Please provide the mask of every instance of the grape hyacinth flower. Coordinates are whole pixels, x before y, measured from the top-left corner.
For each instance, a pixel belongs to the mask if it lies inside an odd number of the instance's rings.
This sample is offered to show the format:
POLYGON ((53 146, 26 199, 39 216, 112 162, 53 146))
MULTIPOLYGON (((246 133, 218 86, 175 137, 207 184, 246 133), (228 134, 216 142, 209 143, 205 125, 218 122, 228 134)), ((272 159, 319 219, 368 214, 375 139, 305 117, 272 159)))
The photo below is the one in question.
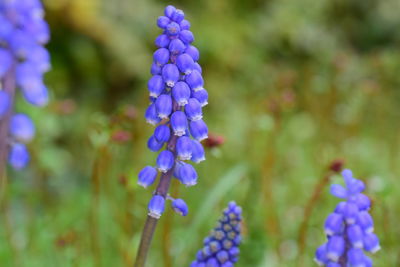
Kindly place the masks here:
MULTIPOLYGON (((165 183, 169 186, 170 177, 174 175, 183 185, 191 186, 197 183, 197 174, 195 169, 188 161, 198 163, 205 159, 204 150, 200 142, 208 137, 208 128, 203 119, 202 109, 207 103, 208 94, 203 87, 204 83, 201 73, 201 69, 198 64, 199 56, 199 51, 192 43, 194 39, 190 29, 190 23, 184 19, 184 12, 172 6, 167 6, 163 15, 158 18, 157 24, 164 32, 157 37, 155 43, 158 48, 153 55, 153 63, 151 69, 152 76, 147 83, 150 97, 150 103, 145 114, 147 122, 153 125, 157 125, 152 136, 148 140, 148 148, 154 152, 159 152, 155 166, 147 166, 140 172, 138 184, 144 187, 150 186, 157 181, 157 171, 160 172, 159 186, 153 195, 162 197, 167 201, 167 190, 159 187, 165 183)), ((153 201, 153 205, 149 205, 149 215, 159 219, 159 214, 152 212, 154 205, 164 205, 165 201, 153 201)), ((163 208, 159 207, 158 211, 163 212, 163 208)))
POLYGON ((146 188, 157 182, 157 176, 160 172, 158 184, 148 205, 148 216, 143 233, 135 266, 143 266, 156 223, 164 211, 167 200, 171 200, 171 205, 174 211, 183 216, 188 215, 188 207, 182 199, 174 199, 167 194, 173 176, 185 186, 194 186, 197 182, 198 176, 196 170, 189 161, 196 163, 205 160, 204 148, 200 142, 208 137, 208 129, 206 124, 203 120, 202 108, 208 103, 208 94, 204 87, 204 81, 201 74, 202 70, 198 62, 199 58, 199 50, 193 45, 194 37, 190 29, 190 24, 185 18, 184 12, 172 6, 167 6, 164 11, 164 16, 160 16, 157 21, 158 27, 162 29, 162 34, 156 38, 155 44, 158 48, 153 55, 153 61, 150 71, 152 75, 147 84, 150 102, 145 114, 146 122, 156 126, 153 134, 148 140, 147 145, 150 150, 158 153, 155 166, 147 166, 139 172, 138 184, 146 188))
POLYGON ((239 251, 239 247, 241 240, 241 225, 242 215, 241 217, 242 208, 232 201, 224 211, 222 217, 210 235, 204 239, 204 247, 200 250, 198 252, 196 256, 196 260, 191 263, 190 267, 199 267, 212 266, 231 267, 238 261, 239 251))
POLYGON ((337 197, 345 200, 337 205, 335 211, 328 216, 325 222, 325 231, 328 241, 317 249, 315 256, 315 260, 320 266, 364 267, 368 267, 372 266, 372 260, 364 254, 364 251, 374 253, 380 249, 379 240, 377 236, 373 233, 374 228, 372 216, 368 213, 371 203, 368 197, 362 193, 366 187, 361 180, 354 178, 350 170, 343 170, 342 175, 345 182, 346 188, 341 185, 335 184, 331 186, 331 194, 337 197))
POLYGON ((33 123, 27 115, 14 113, 13 106, 13 102, 16 94, 15 89, 19 88, 24 99, 29 103, 35 106, 41 107, 47 104, 48 100, 48 94, 47 89, 43 82, 43 74, 50 69, 50 57, 48 52, 43 46, 49 41, 49 28, 44 18, 44 10, 40 0, 0 0, 0 176, 4 170, 4 166, 8 153, 8 162, 15 169, 22 169, 28 164, 30 156, 27 150, 25 144, 32 140, 36 131, 33 123))

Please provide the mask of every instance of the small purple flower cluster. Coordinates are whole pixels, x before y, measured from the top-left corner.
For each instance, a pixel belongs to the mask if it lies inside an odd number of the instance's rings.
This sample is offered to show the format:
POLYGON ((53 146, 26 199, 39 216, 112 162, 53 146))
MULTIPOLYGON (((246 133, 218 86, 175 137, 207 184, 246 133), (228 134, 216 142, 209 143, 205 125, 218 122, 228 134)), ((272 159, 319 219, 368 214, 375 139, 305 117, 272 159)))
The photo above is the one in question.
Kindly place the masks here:
POLYGON ((13 107, 12 98, 6 91, 4 87, 7 76, 13 76, 7 79, 13 79, 20 90, 25 100, 31 104, 40 107, 48 103, 48 94, 47 89, 43 82, 43 74, 50 69, 50 57, 48 52, 43 46, 49 41, 49 29, 48 25, 44 19, 44 10, 40 0, 0 0, 0 108, 0 122, 10 111, 12 115, 9 127, 9 133, 10 137, 8 141, 11 145, 9 156, 9 162, 12 167, 16 169, 20 169, 26 166, 29 161, 29 154, 25 144, 34 138, 35 129, 34 125, 30 118, 24 114, 15 114, 11 111, 13 107))
POLYGON ((380 249, 379 240, 377 236, 373 233, 374 227, 372 218, 369 213, 371 203, 368 197, 362 193, 366 187, 361 180, 354 178, 350 170, 344 170, 342 174, 347 188, 337 184, 331 185, 331 194, 339 198, 345 199, 345 201, 339 203, 334 212, 329 215, 325 222, 325 232, 329 240, 317 249, 315 257, 316 262, 321 266, 336 267, 346 266, 353 267, 368 267, 372 266, 372 260, 364 254, 363 249, 368 252, 374 253, 380 249))
POLYGON ((242 216, 241 218, 242 208, 232 201, 224 211, 223 215, 218 224, 211 233, 204 241, 204 247, 197 252, 196 260, 191 263, 190 267, 232 267, 238 261, 239 251, 240 253, 239 247, 241 240, 241 224, 242 216))
MULTIPOLYGON (((208 129, 206 124, 203 120, 202 108, 208 103, 208 93, 203 87, 202 69, 198 63, 199 57, 199 50, 192 44, 194 37, 190 29, 190 23, 184 19, 183 11, 168 5, 165 9, 165 16, 160 16, 157 21, 157 25, 163 30, 162 34, 156 38, 155 43, 158 48, 154 53, 151 71, 152 76, 148 83, 148 88, 150 95, 150 104, 146 111, 145 115, 147 122, 153 125, 158 125, 146 144, 151 151, 156 152, 167 146, 159 154, 156 161, 156 167, 146 166, 139 174, 138 184, 146 188, 155 182, 158 174, 157 170, 163 174, 169 173, 186 186, 196 185, 198 176, 194 167, 185 161, 190 160, 196 164, 206 159, 204 149, 200 142, 208 137, 208 129)), ((149 204, 149 215, 156 218, 160 217, 163 211, 166 197, 156 192, 149 204)), ((187 215, 187 207, 182 200, 172 203, 173 208, 183 215, 187 215)))

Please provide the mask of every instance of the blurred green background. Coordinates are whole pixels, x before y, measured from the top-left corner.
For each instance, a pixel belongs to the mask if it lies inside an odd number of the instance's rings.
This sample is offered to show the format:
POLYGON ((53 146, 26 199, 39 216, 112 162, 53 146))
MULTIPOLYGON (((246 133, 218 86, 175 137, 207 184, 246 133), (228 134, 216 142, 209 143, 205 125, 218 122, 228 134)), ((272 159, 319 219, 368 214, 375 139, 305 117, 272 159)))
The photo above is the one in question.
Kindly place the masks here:
POLYGON ((149 256, 149 266, 188 266, 228 201, 235 200, 244 210, 244 237, 238 266, 313 266, 314 249, 325 241, 322 228, 325 218, 339 201, 329 194, 329 183, 342 181, 328 166, 352 168, 355 175, 367 183, 367 194, 373 201, 372 213, 383 249, 373 256, 376 267, 400 266, 400 192, 398 176, 400 172, 400 74, 400 21, 398 0, 247 0, 150 1, 145 0, 44 0, 53 38, 48 47, 52 56, 53 70, 45 76, 52 95, 51 105, 41 110, 19 102, 16 109, 29 113, 37 124, 37 136, 30 146, 32 161, 28 169, 22 172, 9 171, 7 194, 1 208, 0 237, 0 266, 132 266, 146 214, 146 206, 153 188, 145 190, 136 185, 137 173, 145 165, 154 163, 156 155, 146 149, 146 142, 153 129, 143 118, 148 94, 146 87, 154 46, 153 41, 160 32, 155 22, 168 3, 184 10, 194 32, 210 100, 205 110, 205 118, 215 142, 209 143, 206 161, 197 166, 200 178, 197 186, 186 188, 174 182, 170 195, 186 199, 190 209, 188 217, 180 217, 169 209, 160 220, 149 256))

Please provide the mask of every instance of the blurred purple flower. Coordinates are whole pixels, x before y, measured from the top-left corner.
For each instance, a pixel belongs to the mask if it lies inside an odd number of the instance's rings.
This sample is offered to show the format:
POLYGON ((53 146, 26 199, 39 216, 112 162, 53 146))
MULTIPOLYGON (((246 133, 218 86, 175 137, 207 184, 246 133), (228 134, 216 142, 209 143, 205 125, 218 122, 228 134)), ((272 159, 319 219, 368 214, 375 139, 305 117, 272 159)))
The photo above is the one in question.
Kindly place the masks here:
MULTIPOLYGON (((28 103, 40 107, 46 105, 48 101, 48 92, 46 87, 43 82, 43 75, 51 68, 49 52, 43 46, 48 42, 50 35, 49 27, 44 18, 44 10, 40 0, 0 0, 0 81, 3 83, 6 77, 13 79, 21 91, 23 96, 28 103)), ((29 160, 29 154, 25 146, 19 143, 28 143, 33 137, 35 132, 35 128, 30 118, 24 114, 16 114, 11 117, 9 128, 9 139, 4 141, 11 143, 11 147, 9 153, 9 163, 16 169, 20 169, 26 166, 29 160)), ((0 123, 7 120, 2 121, 2 117, 8 112, 13 113, 13 103, 9 100, 12 98, 4 89, 5 83, 0 88, 0 123)))
POLYGON ((241 232, 242 208, 232 201, 224 211, 222 216, 217 225, 208 237, 204 239, 204 247, 196 253, 196 260, 191 263, 190 267, 213 266, 233 266, 238 261, 239 253, 239 247, 241 240, 241 232))
POLYGON ((380 249, 379 240, 373 232, 373 221, 368 212, 370 208, 371 203, 368 197, 361 193, 366 189, 364 183, 360 180, 354 178, 350 170, 346 169, 341 172, 345 182, 345 187, 334 183, 331 187, 331 194, 345 200, 338 204, 334 212, 327 217, 324 228, 328 241, 317 249, 315 256, 315 261, 322 266, 362 266, 367 267, 372 266, 372 260, 364 254, 363 249, 367 252, 374 253, 380 249))

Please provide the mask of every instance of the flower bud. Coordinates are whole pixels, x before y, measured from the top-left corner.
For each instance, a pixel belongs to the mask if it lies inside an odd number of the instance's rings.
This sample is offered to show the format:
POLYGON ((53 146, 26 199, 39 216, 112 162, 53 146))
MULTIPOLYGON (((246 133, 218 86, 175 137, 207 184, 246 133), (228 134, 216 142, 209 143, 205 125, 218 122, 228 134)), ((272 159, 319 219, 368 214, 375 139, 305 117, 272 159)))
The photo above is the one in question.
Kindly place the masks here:
POLYGON ((192 141, 189 137, 185 136, 180 136, 177 141, 176 146, 177 155, 180 160, 190 160, 192 156, 192 141))
POLYGON ((180 136, 184 135, 186 133, 187 127, 187 119, 185 114, 181 111, 176 111, 172 114, 171 119, 171 126, 173 130, 175 135, 180 136))
POLYGON ((347 203, 345 208, 344 210, 344 214, 345 220, 347 224, 354 224, 355 222, 359 211, 357 205, 356 205, 352 203, 347 203))
POLYGON ((181 81, 176 83, 172 90, 172 93, 173 97, 180 107, 181 106, 185 106, 188 102, 189 97, 190 99, 191 92, 189 86, 184 82, 181 81))
POLYGON ((152 63, 151 67, 150 72, 152 75, 160 75, 162 70, 162 67, 158 66, 156 63, 152 63))
POLYGON ((194 61, 198 61, 199 59, 199 54, 200 56, 198 49, 194 46, 192 45, 190 45, 186 48, 185 53, 186 53, 191 56, 194 61))
POLYGON ((325 232, 328 236, 331 236, 335 234, 339 234, 342 233, 344 226, 344 222, 343 217, 341 214, 335 213, 331 213, 327 218, 325 222, 325 228, 324 226, 325 232))
POLYGON ((165 89, 165 85, 163 80, 161 76, 159 75, 154 75, 148 82, 148 89, 150 93, 150 96, 153 97, 157 98, 164 90, 165 89))
POLYGON ((179 39, 181 39, 185 44, 189 44, 193 42, 194 41, 194 37, 192 32, 188 30, 184 30, 180 31, 179 35, 179 39))
POLYGON ((182 54, 177 57, 176 64, 180 72, 184 73, 187 75, 191 73, 194 67, 194 62, 191 56, 185 53, 183 54, 182 54))
POLYGON ((169 46, 170 42, 170 38, 165 34, 162 34, 158 36, 155 41, 155 45, 159 47, 160 48, 165 48, 169 46))
POLYGON ((146 121, 150 124, 155 125, 157 124, 162 120, 158 117, 157 112, 156 106, 154 103, 150 105, 149 106, 146 111, 145 114, 146 121))
POLYGON ((196 184, 198 176, 196 171, 193 166, 187 163, 182 163, 180 167, 179 168, 179 180, 182 181, 180 182, 186 186, 192 186, 196 184))
POLYGON ((366 234, 363 239, 364 249, 369 252, 373 253, 377 252, 380 248, 379 240, 377 236, 375 234, 371 233, 367 234, 366 234))
POLYGON ((172 64, 168 64, 164 66, 162 70, 162 76, 164 81, 168 87, 173 87, 180 77, 180 74, 178 69, 176 65, 172 64))
POLYGON ((173 14, 175 13, 176 9, 174 6, 170 5, 169 5, 165 8, 164 12, 165 16, 171 19, 172 19, 173 14))
POLYGON ((35 134, 35 127, 31 119, 25 114, 16 114, 12 116, 10 123, 10 134, 18 141, 24 143, 28 142, 32 140, 35 134))
POLYGON ((202 69, 200 65, 196 62, 195 62, 193 66, 193 69, 197 71, 201 74, 202 74, 202 69))
POLYGON ((157 141, 163 143, 163 142, 167 142, 170 138, 170 128, 166 125, 160 125, 158 126, 157 126, 154 132, 154 136, 157 141))
POLYGON ((184 12, 182 10, 178 9, 176 9, 174 13, 172 15, 171 19, 176 22, 179 23, 184 19, 184 12))
POLYGON ((156 152, 160 150, 163 146, 164 145, 163 142, 159 142, 154 136, 152 136, 148 139, 147 146, 151 151, 156 152))
POLYGON ((351 248, 347 253, 347 258, 348 266, 367 266, 363 263, 365 263, 365 256, 362 250, 357 248, 351 248))
POLYGON ((184 19, 180 22, 180 29, 183 30, 189 30, 191 26, 190 22, 184 19))
POLYGON ((372 233, 374 229, 373 220, 371 216, 368 212, 364 211, 360 212, 359 212, 357 216, 357 224, 367 233, 372 233))
POLYGON ((161 29, 165 29, 170 22, 170 19, 168 17, 164 16, 160 16, 157 20, 157 26, 161 28, 161 29))
POLYGON ((194 92, 204 89, 203 87, 204 83, 203 79, 201 75, 197 70, 193 70, 188 76, 187 74, 186 81, 187 83, 194 92))
POLYGON ((165 48, 160 48, 154 52, 153 57, 154 62, 159 66, 163 66, 168 63, 170 56, 169 50, 165 48))
POLYGON ((148 215, 154 218, 159 219, 164 211, 165 207, 165 198, 160 195, 154 195, 150 201, 148 207, 148 215))
POLYGON ((363 235, 364 235, 362 230, 361 227, 355 224, 347 227, 347 236, 349 240, 353 247, 358 248, 363 248, 363 235))
POLYGON ((168 150, 163 150, 158 156, 156 161, 157 163, 158 170, 164 173, 168 172, 173 166, 174 164, 174 156, 172 152, 168 150))
POLYGON ((158 117, 162 119, 167 118, 168 118, 172 111, 172 100, 171 96, 165 94, 161 94, 157 99, 155 103, 156 108, 158 117))
POLYGON ((190 98, 185 106, 185 113, 189 120, 195 121, 200 120, 201 120, 203 116, 202 112, 202 108, 200 102, 195 98, 190 98))
POLYGON ((171 54, 176 55, 180 54, 184 52, 186 47, 184 43, 179 39, 173 39, 169 44, 169 50, 171 54))
POLYGON ((192 140, 192 155, 191 160, 196 163, 200 163, 201 161, 205 160, 205 154, 204 149, 202 145, 199 141, 195 140, 192 140))
POLYGON ((148 166, 147 166, 141 170, 138 176, 138 183, 139 185, 144 187, 145 188, 153 184, 156 179, 157 175, 157 171, 154 167, 148 166))
POLYGON ((208 130, 207 126, 203 120, 199 120, 195 121, 191 121, 189 125, 190 132, 191 134, 196 140, 201 141, 207 138, 208 136, 208 130))
POLYGON ((175 22, 172 22, 167 25, 166 30, 167 35, 172 36, 177 36, 180 32, 180 28, 179 24, 175 22))
POLYGON ((9 152, 8 161, 11 166, 16 170, 20 170, 26 167, 28 164, 30 160, 29 152, 24 144, 17 143, 12 145, 9 152))
POLYGON ((193 92, 192 93, 192 97, 197 99, 201 105, 203 107, 207 105, 208 103, 208 92, 204 89, 200 90, 197 91, 193 92))
POLYGON ((324 244, 317 249, 315 253, 315 257, 314 259, 317 264, 321 266, 326 264, 329 261, 326 255, 327 254, 326 250, 328 245, 324 244))
POLYGON ((345 248, 345 240, 340 236, 334 235, 328 240, 327 247, 327 258, 335 262, 337 262, 342 255, 343 255, 345 248))
POLYGON ((184 200, 180 199, 174 199, 172 202, 172 206, 173 210, 182 216, 186 216, 188 213, 188 207, 184 200))

